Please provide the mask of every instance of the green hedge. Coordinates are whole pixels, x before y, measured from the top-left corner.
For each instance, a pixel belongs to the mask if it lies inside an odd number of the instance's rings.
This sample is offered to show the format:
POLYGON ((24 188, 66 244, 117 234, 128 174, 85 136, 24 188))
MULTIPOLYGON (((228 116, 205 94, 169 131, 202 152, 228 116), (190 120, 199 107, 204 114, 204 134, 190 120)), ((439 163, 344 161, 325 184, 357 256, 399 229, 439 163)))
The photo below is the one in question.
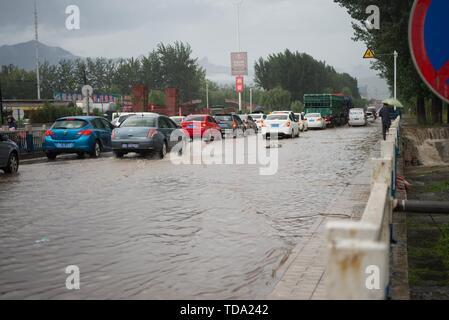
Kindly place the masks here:
POLYGON ((65 106, 56 106, 49 104, 47 104, 41 109, 30 112, 30 119, 32 123, 52 123, 59 118, 69 116, 76 116, 83 115, 82 109, 77 107, 73 105, 65 106))

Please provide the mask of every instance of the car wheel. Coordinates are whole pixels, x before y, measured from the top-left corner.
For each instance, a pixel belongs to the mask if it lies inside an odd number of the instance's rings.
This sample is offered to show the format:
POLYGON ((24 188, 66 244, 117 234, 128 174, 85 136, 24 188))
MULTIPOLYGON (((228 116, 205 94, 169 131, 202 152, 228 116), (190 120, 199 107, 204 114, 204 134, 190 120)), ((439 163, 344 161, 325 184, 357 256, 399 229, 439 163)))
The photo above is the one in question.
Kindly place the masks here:
POLYGON ((50 160, 52 161, 56 159, 57 155, 56 153, 51 152, 47 152, 46 155, 49 161, 50 160))
POLYGON ((159 154, 160 158, 160 159, 164 159, 167 153, 167 143, 164 141, 159 154))
POLYGON ((93 149, 90 154, 91 157, 94 158, 99 158, 101 154, 101 146, 99 142, 100 141, 95 141, 95 144, 93 149))
POLYGON ((123 152, 115 151, 113 152, 115 157, 118 158, 123 158, 124 154, 123 152))
POLYGON ((12 153, 9 158, 7 166, 4 170, 6 174, 14 174, 18 172, 19 165, 19 161, 18 157, 16 153, 12 153))

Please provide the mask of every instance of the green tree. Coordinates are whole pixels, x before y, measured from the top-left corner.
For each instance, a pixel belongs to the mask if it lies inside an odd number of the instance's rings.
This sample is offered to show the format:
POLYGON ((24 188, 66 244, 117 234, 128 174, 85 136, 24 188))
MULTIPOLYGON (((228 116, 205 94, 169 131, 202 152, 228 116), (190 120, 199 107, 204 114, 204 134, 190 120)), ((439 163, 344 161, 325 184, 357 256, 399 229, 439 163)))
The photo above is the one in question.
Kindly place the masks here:
POLYGON ((304 104, 300 101, 294 101, 291 106, 291 110, 296 113, 300 113, 304 111, 304 104))
MULTIPOLYGON (((367 0, 333 0, 344 8, 346 8, 351 17, 356 21, 352 23, 355 32, 353 40, 363 42, 370 48, 374 49, 374 52, 385 54, 392 54, 395 50, 399 53, 398 66, 398 72, 399 76, 397 82, 399 98, 405 102, 416 105, 418 121, 425 124, 426 120, 425 100, 431 97, 431 93, 420 77, 416 69, 412 60, 409 48, 408 37, 409 19, 414 0, 383 1, 376 3, 380 8, 381 14, 381 29, 372 31, 365 28, 363 23, 367 17, 366 11, 367 6, 371 5, 373 1, 367 0)), ((374 63, 372 63, 372 68, 378 71, 380 75, 386 79, 392 89, 394 80, 394 61, 392 55, 379 55, 374 63)))
POLYGON ((198 98, 201 86, 205 77, 205 72, 199 65, 197 59, 192 57, 192 50, 189 44, 185 44, 181 42, 174 42, 176 43, 167 45, 160 43, 157 48, 157 52, 160 60, 160 68, 164 87, 175 87, 179 89, 181 101, 188 101, 198 98))
POLYGON ((358 90, 357 80, 346 74, 338 74, 333 67, 329 66, 324 62, 315 60, 311 56, 304 53, 294 52, 285 49, 285 52, 271 55, 266 59, 260 58, 255 65, 255 81, 256 85, 266 90, 270 90, 279 87, 290 92, 292 99, 302 101, 304 94, 309 93, 323 93, 324 91, 337 92, 342 92, 343 88, 348 88, 355 98, 360 98, 358 90))
POLYGON ((262 105, 273 110, 283 110, 290 109, 291 97, 291 96, 290 92, 281 88, 278 87, 271 90, 265 92, 262 99, 262 105))
POLYGON ((149 100, 148 98, 149 103, 159 106, 161 106, 165 105, 165 95, 163 91, 157 90, 151 90, 150 94, 149 95, 149 100))

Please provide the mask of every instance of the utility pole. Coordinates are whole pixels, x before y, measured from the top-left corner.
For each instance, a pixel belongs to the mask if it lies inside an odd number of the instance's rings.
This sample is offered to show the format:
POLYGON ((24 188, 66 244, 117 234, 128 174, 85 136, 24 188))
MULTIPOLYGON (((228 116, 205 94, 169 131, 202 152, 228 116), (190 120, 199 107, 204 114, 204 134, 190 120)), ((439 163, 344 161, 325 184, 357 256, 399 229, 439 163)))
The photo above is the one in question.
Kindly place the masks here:
POLYGON ((206 78, 206 95, 207 107, 208 112, 210 108, 209 105, 209 92, 208 81, 206 78))
POLYGON ((253 90, 254 89, 250 88, 250 113, 254 112, 253 111, 253 90))
POLYGON ((37 1, 35 0, 34 3, 34 8, 35 36, 35 44, 36 64, 36 68, 37 88, 37 100, 41 100, 40 80, 39 61, 39 50, 38 45, 39 47, 38 27, 38 20, 37 5, 37 1))
POLYGON ((4 123, 3 112, 3 98, 2 94, 1 79, 0 81, 0 124, 2 127, 4 123))

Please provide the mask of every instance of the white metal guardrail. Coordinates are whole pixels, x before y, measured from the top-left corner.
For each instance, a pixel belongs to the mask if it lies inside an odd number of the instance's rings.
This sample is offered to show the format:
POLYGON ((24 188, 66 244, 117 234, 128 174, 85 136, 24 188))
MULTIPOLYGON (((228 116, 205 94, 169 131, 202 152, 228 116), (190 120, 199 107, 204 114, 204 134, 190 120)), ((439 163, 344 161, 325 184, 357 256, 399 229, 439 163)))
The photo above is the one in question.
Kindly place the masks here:
POLYGON ((392 125, 386 141, 381 142, 381 159, 373 159, 373 168, 371 186, 371 193, 363 215, 360 221, 341 221, 329 222, 326 227, 328 250, 328 259, 326 281, 327 298, 335 300, 369 300, 373 299, 377 300, 386 299, 389 285, 390 272, 389 268, 390 262, 390 238, 393 208, 393 199, 396 187, 396 163, 397 151, 399 146, 400 118, 396 118, 392 125))

